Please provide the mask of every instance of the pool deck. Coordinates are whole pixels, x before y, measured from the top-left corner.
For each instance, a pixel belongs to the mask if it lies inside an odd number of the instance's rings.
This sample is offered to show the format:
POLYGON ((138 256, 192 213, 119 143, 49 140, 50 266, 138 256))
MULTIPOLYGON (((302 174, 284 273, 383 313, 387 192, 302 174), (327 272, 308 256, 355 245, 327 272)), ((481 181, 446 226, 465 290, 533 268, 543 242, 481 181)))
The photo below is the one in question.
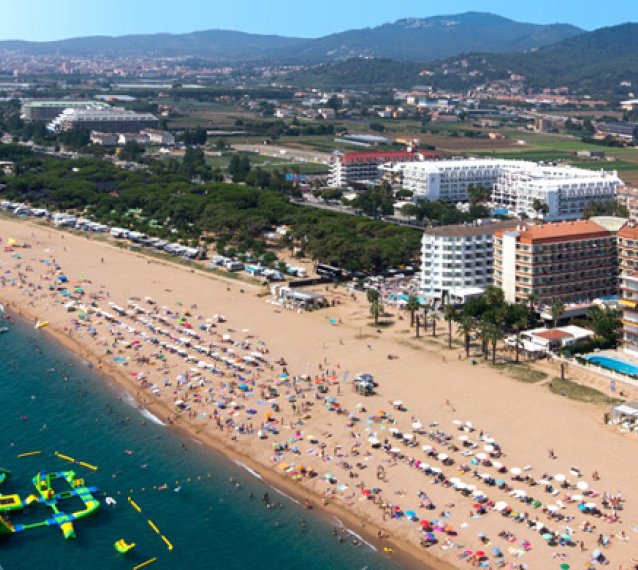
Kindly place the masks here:
MULTIPOLYGON (((638 388, 638 380, 619 372, 600 367, 593 363, 586 365, 579 364, 571 360, 571 364, 583 369, 611 379, 613 379, 628 385, 638 388)), ((622 349, 608 349, 597 352, 588 354, 587 356, 603 356, 627 362, 638 367, 638 358, 625 353, 622 349)))

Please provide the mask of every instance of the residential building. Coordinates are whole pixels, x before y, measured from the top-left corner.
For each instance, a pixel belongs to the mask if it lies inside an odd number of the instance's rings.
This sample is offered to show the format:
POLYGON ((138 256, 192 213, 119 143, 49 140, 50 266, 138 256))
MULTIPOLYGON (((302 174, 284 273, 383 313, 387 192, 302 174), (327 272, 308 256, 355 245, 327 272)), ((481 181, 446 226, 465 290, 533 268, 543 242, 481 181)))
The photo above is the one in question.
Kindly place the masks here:
POLYGON ((67 108, 48 125, 49 130, 58 132, 76 129, 93 130, 101 132, 136 133, 148 128, 156 129, 159 123, 158 118, 149 113, 139 113, 121 108, 110 108, 100 104, 87 108, 67 108))
POLYGON ((494 285, 501 288, 507 302, 519 302, 527 300, 532 294, 539 304, 551 305, 556 299, 568 303, 580 303, 617 293, 618 258, 615 233, 591 220, 580 220, 536 225, 519 225, 516 229, 496 231, 494 241, 494 285))
POLYGON ((493 284, 493 236, 496 231, 514 229, 519 222, 512 220, 493 222, 488 220, 480 223, 461 225, 450 225, 426 230, 422 238, 421 259, 420 293, 428 297, 442 300, 462 296, 463 292, 473 289, 483 290, 488 286, 493 284))
POLYGON ((405 151, 375 151, 371 152, 334 153, 330 160, 330 175, 328 181, 328 185, 335 188, 344 187, 357 183, 377 185, 383 176, 379 168, 386 163, 421 161, 428 153, 405 151))
POLYGON ((467 190, 470 185, 487 187, 492 190, 492 201, 495 207, 506 210, 512 214, 553 221, 581 218, 583 212, 592 201, 605 201, 615 199, 617 191, 624 186, 616 172, 595 171, 567 166, 548 166, 527 161, 496 159, 465 159, 410 163, 399 162, 392 165, 394 178, 402 180, 402 187, 413 191, 414 201, 439 199, 448 202, 463 202, 468 200, 467 190))
POLYGON ((499 176, 505 171, 510 169, 519 168, 526 164, 533 164, 519 161, 484 159, 467 159, 463 160, 447 160, 428 162, 418 162, 412 163, 404 162, 393 165, 394 170, 402 174, 404 188, 412 191, 415 200, 442 200, 448 202, 462 202, 468 200, 467 189, 469 185, 477 185, 492 188, 499 176))
POLYGON ((621 275, 632 274, 638 271, 638 223, 631 221, 621 228, 617 235, 618 251, 619 268, 621 275))
MULTIPOLYGON (((86 109, 95 105, 95 102, 90 100, 81 100, 75 101, 62 99, 60 100, 28 100, 23 102, 21 109, 22 118, 27 122, 33 122, 37 121, 50 122, 62 113, 66 108, 73 108, 86 109)), ((105 103, 104 107, 109 107, 105 103)))
POLYGON ((502 169, 493 187, 492 200, 494 207, 506 209, 511 213, 519 216, 523 214, 529 218, 540 218, 546 221, 573 220, 582 218, 584 212, 591 202, 615 200, 617 191, 623 184, 616 172, 596 171, 568 166, 549 166, 533 163, 522 163, 513 168, 502 169))
POLYGON ((621 276, 621 298, 620 302, 622 313, 622 339, 624 350, 638 356, 638 271, 621 276))
POLYGON ((599 137, 604 137, 609 136, 616 139, 624 141, 630 144, 635 145, 638 141, 638 123, 612 122, 607 123, 596 123, 596 135, 599 137))
POLYGON ((108 146, 118 146, 118 134, 114 133, 106 133, 94 131, 91 131, 90 138, 90 142, 95 145, 108 146))
MULTIPOLYGON (((531 355, 539 355, 556 351, 562 348, 593 337, 595 332, 581 327, 571 325, 558 328, 549 329, 544 327, 521 332, 519 337, 520 347, 523 351, 531 355)), ((515 336, 511 336, 504 341, 509 345, 515 348, 517 340, 515 336)))
POLYGON ((146 134, 133 132, 134 133, 120 133, 118 136, 118 145, 123 146, 129 143, 136 143, 140 145, 145 145, 149 143, 149 138, 146 134))
POLYGON ((630 220, 638 220, 638 188, 630 186, 624 186, 619 188, 617 194, 617 199, 618 203, 626 207, 628 216, 630 220))
POLYGON ((155 129, 143 129, 140 133, 147 136, 150 144, 155 144, 165 146, 175 146, 175 138, 173 134, 168 131, 159 130, 155 129))

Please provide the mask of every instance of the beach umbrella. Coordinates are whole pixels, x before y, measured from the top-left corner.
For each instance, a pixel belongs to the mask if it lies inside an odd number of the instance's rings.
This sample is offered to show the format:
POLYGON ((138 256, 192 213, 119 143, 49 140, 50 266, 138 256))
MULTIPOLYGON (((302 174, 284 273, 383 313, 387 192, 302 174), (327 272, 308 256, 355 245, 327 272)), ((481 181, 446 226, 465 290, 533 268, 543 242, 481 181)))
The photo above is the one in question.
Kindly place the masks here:
POLYGON ((502 551, 497 547, 495 546, 493 547, 492 548, 492 553, 497 557, 502 557, 503 555, 502 551))
POLYGON ((585 498, 581 495, 577 495, 579 494, 575 495, 572 495, 571 498, 574 501, 579 502, 583 500, 585 498))
POLYGON ((441 474, 442 472, 442 470, 436 467, 432 467, 431 470, 433 474, 441 474))
POLYGON ((484 450, 489 453, 493 452, 495 449, 495 447, 493 445, 489 444, 484 446, 484 450))
POLYGON ((427 445, 423 445, 422 448, 423 451, 428 452, 432 451, 433 450, 432 446, 427 445))
POLYGON ((400 454, 401 452, 402 451, 398 448, 394 447, 390 449, 390 453, 395 454, 400 454))
POLYGON ((462 436, 458 436, 458 439, 463 442, 467 442, 469 440, 469 436, 465 435, 460 435, 462 436))
POLYGON ((416 421, 412 423, 412 427, 413 431, 417 431, 421 430, 423 426, 422 426, 421 422, 417 421, 416 421))
POLYGON ((503 464, 497 461, 493 461, 495 462, 492 462, 492 466, 497 469, 501 469, 503 466, 503 464))
POLYGON ((515 476, 520 476, 522 472, 521 468, 517 467, 514 467, 510 469, 510 473, 515 476))
POLYGON ((547 504, 546 508, 548 511, 553 513, 558 511, 559 509, 560 508, 556 505, 552 504, 548 505, 547 504))
POLYGON ((504 501, 499 501, 501 502, 497 502, 494 507, 495 510, 500 512, 506 509, 507 507, 507 503, 504 501))
POLYGON ((460 420, 454 420, 451 422, 455 425, 459 426, 463 425, 464 422, 460 420))
POLYGON ((559 473, 554 475, 554 480, 560 483, 565 482, 566 480, 566 476, 563 474, 559 473))
POLYGON ((560 570, 568 570, 570 569, 570 565, 566 563, 562 563, 560 566, 560 570))
POLYGON ((576 485, 577 488, 582 491, 586 491, 589 487, 588 483, 584 481, 579 481, 576 485))
POLYGON ((483 461, 489 457, 484 453, 479 453, 477 454, 476 455, 476 459, 483 461))
POLYGON ((405 510, 405 515, 410 518, 416 518, 417 516, 415 512, 416 511, 411 510, 407 510, 406 512, 405 510))
POLYGON ((546 533, 542 535, 542 538, 547 541, 549 541, 553 539, 554 537, 555 536, 551 533, 546 533))
POLYGON ((437 455, 437 459, 440 461, 445 461, 448 459, 448 455, 444 453, 440 453, 437 455))
POLYGON ((564 533, 562 534, 561 535, 561 539, 571 542, 572 538, 572 536, 568 533, 564 533))

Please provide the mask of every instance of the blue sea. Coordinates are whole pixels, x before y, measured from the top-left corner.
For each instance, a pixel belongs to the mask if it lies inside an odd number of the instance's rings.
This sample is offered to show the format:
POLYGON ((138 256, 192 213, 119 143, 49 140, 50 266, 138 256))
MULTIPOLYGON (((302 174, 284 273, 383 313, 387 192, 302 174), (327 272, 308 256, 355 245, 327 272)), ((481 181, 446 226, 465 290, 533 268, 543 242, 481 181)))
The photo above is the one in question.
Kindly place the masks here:
MULTIPOLYGON (((356 547, 347 533, 342 543, 333 533, 333 522, 301 507, 225 457, 204 448, 189 436, 182 435, 143 416, 122 390, 89 368, 86 363, 25 322, 19 322, 0 338, 0 466, 13 473, 0 489, 3 494, 18 493, 24 498, 34 492, 31 479, 38 471, 72 469, 90 485, 98 486, 102 509, 95 515, 75 522, 76 540, 65 540, 57 527, 38 528, 0 538, 0 567, 4 570, 77 570, 128 569, 156 556, 157 561, 147 567, 151 570, 174 569, 350 569, 396 570, 399 566, 365 544, 356 547), (55 451, 99 467, 96 472, 67 462, 54 455, 55 451), (138 545, 127 555, 118 554, 112 545, 120 538, 138 545), (146 521, 150 519, 174 546, 171 552, 146 521), (129 494, 144 512, 138 514, 126 500, 129 494), (43 454, 19 459, 19 454, 39 450, 43 454), (114 507, 103 504, 106 495, 118 501, 114 507), (268 492, 271 509, 262 498, 268 492)), ((13 514, 14 523, 46 519, 51 511, 38 505, 33 512, 13 514)))

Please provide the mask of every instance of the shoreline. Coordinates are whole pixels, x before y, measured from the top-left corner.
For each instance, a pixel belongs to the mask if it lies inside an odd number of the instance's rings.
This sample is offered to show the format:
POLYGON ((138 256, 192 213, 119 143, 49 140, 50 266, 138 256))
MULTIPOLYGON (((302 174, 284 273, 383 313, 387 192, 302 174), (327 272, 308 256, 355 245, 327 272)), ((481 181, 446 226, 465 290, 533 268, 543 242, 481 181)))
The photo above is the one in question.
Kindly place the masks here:
POLYGON ((20 315, 51 322, 49 333, 82 361, 92 361, 108 387, 151 422, 152 414, 178 429, 174 432, 237 464, 294 500, 312 498, 318 515, 334 526, 337 520, 380 550, 380 555, 405 567, 460 568, 463 553, 494 545, 504 551, 505 562, 548 565, 559 555, 576 564, 588 562, 597 537, 582 529, 588 516, 564 494, 557 513, 545 480, 576 469, 604 509, 597 527, 614 539, 613 562, 629 563, 637 531, 630 523, 638 518, 638 507, 632 496, 623 500, 621 521, 604 498, 634 487, 630 475, 638 468, 633 439, 601 427, 600 407, 556 396, 541 382, 516 381, 489 366, 475 366, 430 339, 415 344, 403 315, 399 314, 393 330, 368 331, 369 315, 365 301, 334 287, 320 288, 333 302, 325 311, 300 314, 264 299, 259 286, 234 282, 166 260, 159 260, 97 240, 22 222, 5 222, 1 238, 16 238, 28 247, 9 250, 3 258, 0 294, 20 315), (519 516, 499 517, 496 502, 510 503, 514 512, 541 522, 551 533, 562 533, 565 517, 584 550, 561 551, 561 545, 547 544, 519 516), (506 476, 498 487, 478 455, 493 440, 504 458, 506 476), (374 394, 362 398, 346 380, 361 372, 371 372, 380 384, 374 394), (520 485, 554 510, 532 510, 510 492, 520 485), (458 488, 456 481, 474 489, 489 503, 487 511, 476 514, 476 501, 458 488), (63 275, 80 292, 72 304, 54 283, 63 275), (522 485, 507 469, 521 465, 531 474, 522 485), (452 466, 441 475, 436 462, 449 453, 452 466), (427 533, 431 548, 421 546, 426 524, 441 534, 427 533), (419 513, 408 519, 393 510, 419 513), (387 536, 376 539, 378 528, 387 536))
MULTIPOLYGON (((180 416, 180 421, 168 424, 162 419, 174 413, 164 403, 156 399, 148 400, 137 395, 138 388, 123 372, 110 364, 106 364, 96 355, 77 340, 58 328, 54 322, 43 329, 49 338, 78 357, 92 364, 94 372, 109 379, 130 395, 138 410, 146 410, 162 422, 167 429, 171 429, 176 433, 199 441, 209 450, 216 452, 254 476, 248 469, 259 475, 264 483, 302 505, 306 499, 310 499, 313 514, 334 525, 334 518, 338 519, 346 529, 357 534, 377 550, 379 556, 386 556, 407 570, 423 569, 425 563, 428 570, 454 570, 458 568, 419 549, 414 545, 392 534, 387 541, 380 540, 369 527, 379 526, 370 520, 363 520, 343 506, 332 502, 326 505, 322 505, 322 497, 314 490, 301 486, 275 471, 269 466, 233 447, 221 439, 204 432, 189 422, 184 416, 180 416), (384 547, 391 547, 393 551, 390 556, 383 554, 384 547)), ((1 291, 0 297, 7 313, 14 315, 28 325, 36 320, 37 316, 23 306, 16 306, 14 302, 1 298, 1 291)))

